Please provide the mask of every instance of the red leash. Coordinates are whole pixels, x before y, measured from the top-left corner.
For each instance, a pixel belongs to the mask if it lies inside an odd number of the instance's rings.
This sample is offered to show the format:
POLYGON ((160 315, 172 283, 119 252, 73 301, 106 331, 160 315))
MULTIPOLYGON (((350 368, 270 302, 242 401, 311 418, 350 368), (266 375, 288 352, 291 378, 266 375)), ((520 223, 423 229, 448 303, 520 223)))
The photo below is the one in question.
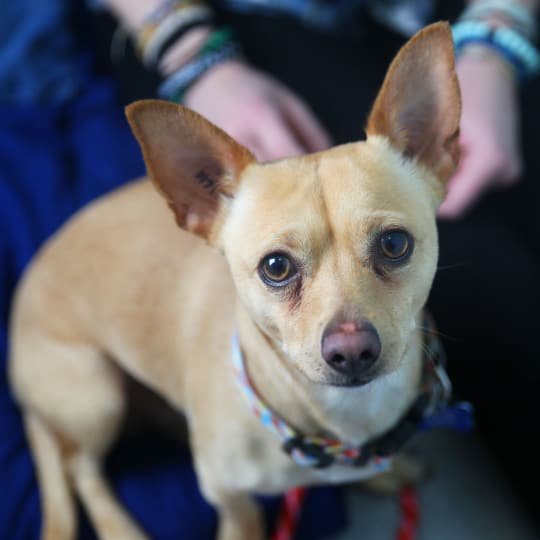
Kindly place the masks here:
POLYGON ((413 540, 416 538, 420 516, 418 496, 416 490, 412 487, 404 487, 401 491, 399 497, 401 516, 400 522, 396 537, 397 540, 413 540))
POLYGON ((286 492, 283 497, 280 510, 277 521, 275 533, 271 540, 293 540, 297 527, 307 489, 299 487, 286 492))
MULTIPOLYGON (((295 488, 285 493, 278 516, 276 527, 272 540, 293 540, 295 535, 303 504, 307 489, 301 488, 295 488)), ((420 515, 418 498, 416 490, 412 487, 406 487, 401 490, 399 498, 401 517, 399 526, 395 540, 415 540, 418 528, 420 515)))

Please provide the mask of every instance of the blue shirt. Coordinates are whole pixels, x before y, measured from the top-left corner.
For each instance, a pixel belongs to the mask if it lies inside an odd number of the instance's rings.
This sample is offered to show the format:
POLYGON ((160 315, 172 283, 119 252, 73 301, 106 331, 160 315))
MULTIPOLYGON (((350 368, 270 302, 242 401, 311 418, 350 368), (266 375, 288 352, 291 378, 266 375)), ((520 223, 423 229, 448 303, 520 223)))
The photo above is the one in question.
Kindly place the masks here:
POLYGON ((73 23, 84 11, 84 5, 68 0, 4 0, 0 10, 0 103, 15 103, 25 105, 41 103, 59 103, 68 100, 80 91, 86 67, 78 40, 81 34, 74 32, 73 23))
MULTIPOLYGON (((89 43, 85 38, 84 16, 87 12, 82 0, 4 0, 0 13, 0 103, 14 103, 22 105, 45 103, 50 104, 64 103, 75 96, 81 90, 85 77, 90 68, 88 58, 82 53, 89 43)), ((434 0, 216 0, 229 9, 244 11, 285 12, 300 19, 307 24, 326 30, 334 29, 338 32, 355 32, 355 27, 350 24, 359 8, 368 9, 375 18, 406 35, 411 35, 427 22, 431 14, 434 0)))
POLYGON ((433 14, 435 0, 217 0, 223 7, 241 12, 264 13, 268 14, 277 13, 287 13, 299 19, 307 25, 326 31, 332 31, 350 36, 359 30, 359 18, 362 10, 368 11, 372 16, 384 24, 407 37, 411 36, 427 23, 433 14))

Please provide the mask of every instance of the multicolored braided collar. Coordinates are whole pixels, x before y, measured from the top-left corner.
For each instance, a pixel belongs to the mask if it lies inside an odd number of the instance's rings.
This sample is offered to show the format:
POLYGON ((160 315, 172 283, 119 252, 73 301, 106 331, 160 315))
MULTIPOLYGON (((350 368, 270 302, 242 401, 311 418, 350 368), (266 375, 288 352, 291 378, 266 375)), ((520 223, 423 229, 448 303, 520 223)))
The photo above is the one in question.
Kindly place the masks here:
POLYGON ((397 424, 385 433, 359 447, 337 440, 300 434, 269 408, 261 399, 251 382, 245 367, 243 355, 237 337, 233 337, 233 360, 238 382, 253 412, 270 431, 274 432, 281 441, 283 449, 299 466, 306 467, 324 468, 334 464, 356 467, 370 467, 377 471, 386 470, 389 465, 389 458, 403 447, 415 432, 436 428, 449 428, 461 431, 471 431, 474 425, 472 404, 465 402, 451 402, 452 389, 450 380, 444 368, 444 351, 430 317, 425 314, 424 321, 424 350, 422 383, 418 396, 397 424))

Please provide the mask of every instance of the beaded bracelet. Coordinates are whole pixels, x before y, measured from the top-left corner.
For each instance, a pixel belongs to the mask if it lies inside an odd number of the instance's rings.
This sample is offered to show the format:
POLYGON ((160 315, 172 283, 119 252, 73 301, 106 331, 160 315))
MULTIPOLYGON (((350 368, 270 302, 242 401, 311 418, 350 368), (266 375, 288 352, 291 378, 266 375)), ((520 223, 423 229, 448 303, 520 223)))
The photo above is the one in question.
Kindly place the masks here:
POLYGON ((495 27, 485 22, 464 20, 455 24, 452 28, 455 49, 458 56, 465 46, 471 44, 480 44, 492 48, 513 67, 518 78, 522 82, 537 74, 540 70, 540 53, 529 41, 516 31, 507 27, 495 27))
POLYGON ((213 21, 213 12, 210 7, 196 0, 166 0, 153 12, 147 17, 137 37, 138 52, 141 59, 147 67, 155 68, 171 46, 190 30, 200 25, 210 25, 213 21))
POLYGON ((508 0, 485 0, 482 2, 471 4, 463 13, 459 20, 461 21, 468 20, 477 20, 492 16, 501 16, 511 24, 509 25, 525 37, 531 40, 536 39, 537 31, 537 23, 535 18, 531 12, 523 6, 508 0))
POLYGON ((234 36, 232 30, 228 28, 221 28, 212 32, 203 46, 199 51, 194 59, 180 68, 166 79, 158 88, 158 96, 179 103, 183 101, 185 93, 192 83, 207 71, 217 64, 237 57, 241 51, 240 46, 234 40, 234 36))

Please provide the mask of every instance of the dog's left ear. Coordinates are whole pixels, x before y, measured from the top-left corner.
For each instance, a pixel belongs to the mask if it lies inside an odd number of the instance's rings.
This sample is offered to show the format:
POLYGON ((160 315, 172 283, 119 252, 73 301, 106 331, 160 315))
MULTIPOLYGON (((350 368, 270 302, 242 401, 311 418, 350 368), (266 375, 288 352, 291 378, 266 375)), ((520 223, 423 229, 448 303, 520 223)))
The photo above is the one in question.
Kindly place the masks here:
POLYGON ((206 239, 210 239, 219 212, 225 200, 234 194, 243 169, 256 160, 248 150, 202 116, 187 108, 160 100, 142 100, 126 106, 126 116, 141 147, 148 174, 173 211, 179 226, 206 239))
POLYGON ((448 24, 440 22, 431 25, 419 32, 408 42, 404 45, 392 63, 370 114, 366 130, 368 135, 380 135, 388 137, 392 144, 407 157, 416 158, 430 170, 444 185, 457 167, 459 156, 459 124, 461 112, 461 103, 459 87, 454 65, 454 54, 451 30, 448 24))

